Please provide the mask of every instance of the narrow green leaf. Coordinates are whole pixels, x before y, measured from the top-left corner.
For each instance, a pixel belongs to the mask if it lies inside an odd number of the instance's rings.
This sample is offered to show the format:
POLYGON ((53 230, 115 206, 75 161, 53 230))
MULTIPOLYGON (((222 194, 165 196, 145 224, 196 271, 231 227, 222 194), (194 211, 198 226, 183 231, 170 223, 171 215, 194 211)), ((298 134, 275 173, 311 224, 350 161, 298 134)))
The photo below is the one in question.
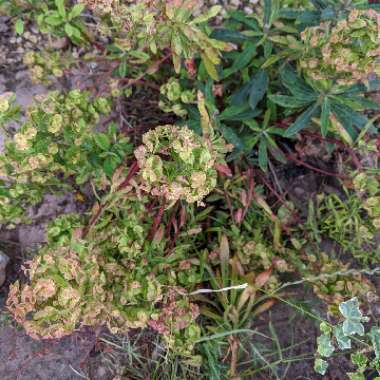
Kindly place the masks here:
POLYGON ((222 7, 220 5, 217 5, 213 6, 205 13, 193 19, 190 23, 190 25, 195 24, 203 23, 214 17, 221 11, 222 7))
POLYGON ((285 108, 301 108, 306 106, 313 102, 313 100, 294 97, 293 96, 279 95, 269 95, 269 99, 275 103, 285 108))
POLYGON ((221 126, 221 130, 223 135, 227 142, 228 142, 233 145, 237 150, 242 151, 244 150, 244 143, 240 137, 236 134, 235 130, 229 127, 222 125, 221 126))
POLYGON ((141 64, 146 62, 150 59, 150 55, 144 52, 137 50, 132 50, 127 53, 133 57, 134 57, 138 59, 138 63, 142 63, 141 64))
POLYGON ((204 54, 201 55, 202 60, 207 72, 213 80, 218 81, 219 79, 218 73, 216 69, 216 67, 208 57, 204 54))
POLYGON ((270 25, 270 21, 272 10, 272 0, 264 0, 264 22, 265 26, 269 27, 270 25))
POLYGON ((250 93, 249 102, 250 107, 254 110, 259 102, 262 100, 267 91, 268 87, 269 79, 267 72, 263 70, 261 70, 256 73, 252 79, 252 84, 250 93))
POLYGON ((329 129, 329 125, 330 105, 329 99, 326 97, 325 97, 322 104, 321 109, 321 117, 320 119, 322 128, 321 131, 323 137, 324 135, 324 138, 327 134, 329 129))
POLYGON ((367 110, 378 110, 380 109, 380 105, 379 103, 372 100, 368 99, 363 96, 358 96, 347 94, 349 95, 342 95, 344 94, 337 96, 333 96, 333 99, 340 103, 345 105, 358 111, 367 110))
POLYGON ((233 93, 229 99, 229 101, 232 105, 237 106, 238 106, 245 103, 249 95, 252 84, 252 80, 245 84, 233 93))
POLYGON ((239 32, 226 29, 216 29, 211 33, 210 37, 217 40, 226 42, 230 42, 238 44, 238 43, 242 43, 249 40, 250 38, 239 32))
POLYGON ((281 59, 282 58, 280 54, 276 54, 278 55, 272 55, 266 59, 266 61, 262 64, 261 68, 264 69, 270 66, 281 59))
POLYGON ((308 124, 316 111, 318 107, 315 103, 314 105, 310 106, 305 112, 301 114, 291 126, 285 131, 284 136, 285 137, 291 137, 293 136, 308 126, 308 124))
POLYGON ((265 172, 267 171, 268 167, 268 160, 267 143, 265 139, 263 137, 260 141, 259 146, 258 156, 259 164, 260 168, 265 172))
POLYGON ((364 127, 368 123, 368 119, 363 115, 357 112, 348 106, 335 101, 331 101, 331 108, 345 128, 348 124, 350 126, 354 125, 360 129, 364 127))
POLYGON ((252 110, 247 104, 240 106, 232 106, 227 108, 220 114, 218 118, 219 120, 240 121, 244 121, 253 119, 261 113, 261 111, 257 109, 256 110, 252 110))
POLYGON ((231 67, 224 70, 223 75, 224 73, 224 78, 227 78, 234 73, 242 69, 251 63, 256 54, 256 48, 254 44, 250 43, 244 49, 239 55, 237 55, 231 67))
POLYGON ((246 12, 242 11, 233 11, 229 13, 229 14, 231 18, 242 23, 252 29, 258 32, 261 32, 261 28, 257 20, 251 16, 249 16, 246 12))
POLYGON ((315 100, 318 98, 318 94, 303 80, 299 77, 297 75, 293 68, 289 65, 286 65, 280 72, 281 80, 283 84, 295 97, 300 98, 311 100, 315 100))
POLYGON ((127 65, 126 60, 122 60, 118 67, 118 73, 120 77, 125 77, 127 74, 127 65))

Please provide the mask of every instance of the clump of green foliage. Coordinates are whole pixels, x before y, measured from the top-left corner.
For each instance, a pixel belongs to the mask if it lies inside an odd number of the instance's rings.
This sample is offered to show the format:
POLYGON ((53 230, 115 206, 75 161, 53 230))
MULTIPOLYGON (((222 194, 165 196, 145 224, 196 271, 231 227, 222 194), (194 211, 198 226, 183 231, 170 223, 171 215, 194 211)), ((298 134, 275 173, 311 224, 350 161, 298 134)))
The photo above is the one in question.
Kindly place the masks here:
POLYGON ((175 113, 178 117, 183 117, 187 115, 187 111, 183 105, 196 103, 196 94, 195 90, 184 90, 181 86, 180 82, 175 78, 170 78, 169 81, 160 87, 160 92, 163 98, 160 100, 159 107, 165 112, 171 112, 175 113))
MULTIPOLYGON (((316 295, 326 303, 331 317, 344 316, 343 327, 324 326, 315 367, 321 374, 328 369, 324 358, 333 353, 335 344, 348 346, 352 332, 363 333, 357 302, 374 300, 374 286, 365 274, 369 266, 379 265, 379 254, 375 238, 380 226, 380 193, 378 171, 377 112, 380 108, 372 96, 379 88, 379 6, 364 0, 262 0, 249 15, 240 10, 225 12, 220 26, 211 21, 222 11, 218 5, 199 13, 200 0, 141 1, 105 0, 13 0, 0 3, 0 12, 11 15, 18 35, 33 22, 49 37, 69 40, 67 50, 27 52, 24 59, 34 81, 50 84, 50 76, 69 78, 74 62, 70 45, 80 46, 80 59, 86 59, 97 78, 93 87, 39 95, 23 114, 10 93, 0 94, 0 125, 7 136, 0 159, 0 223, 9 227, 28 221, 28 209, 42 201, 46 193, 86 192, 87 214, 61 216, 51 221, 47 231, 48 241, 26 266, 27 282, 12 284, 7 304, 14 317, 35 338, 60 338, 82 327, 105 325, 114 333, 149 327, 159 333, 166 348, 206 373, 206 378, 239 378, 245 352, 241 335, 251 327, 252 320, 274 306, 277 294, 296 271, 301 283, 310 283, 316 295), (308 210, 296 205, 280 176, 281 170, 297 171, 300 165, 326 179, 310 198, 308 210), (131 128, 126 131, 123 105, 130 101, 134 108, 144 108, 140 96, 154 111, 155 125, 138 125, 130 140, 131 128), (326 237, 347 255, 343 258, 320 247, 326 237), (311 139, 317 139, 325 156, 309 153, 311 139), (352 270, 351 259, 361 268, 352 270), (326 191, 325 183, 336 188, 326 191)), ((367 364, 376 369, 377 364, 357 355, 358 372, 350 378, 361 379, 367 364)))
MULTIPOLYGON (((70 183, 62 184, 62 179, 74 178, 74 184, 79 185, 91 180, 100 189, 106 186, 109 178, 117 166, 122 163, 125 155, 131 152, 131 146, 126 138, 120 135, 113 124, 109 124, 104 133, 94 130, 100 121, 101 115, 107 115, 110 111, 110 102, 105 98, 99 97, 91 101, 89 93, 74 90, 65 95, 53 92, 38 97, 35 103, 27 110, 27 119, 5 144, 4 152, 0 155, 0 164, 2 177, 1 196, 1 223, 14 225, 25 219, 24 215, 27 207, 39 203, 44 194, 55 189, 70 188, 70 183)), ((13 108, 8 99, 3 98, 3 108, 2 117, 5 121, 17 108, 13 108)))
MULTIPOLYGON (((213 168, 217 162, 223 162, 227 147, 220 137, 214 136, 211 140, 212 128, 207 118, 205 122, 205 137, 198 136, 186 128, 179 129, 173 126, 158 127, 143 136, 143 143, 135 154, 138 158, 139 172, 132 185, 123 182, 124 167, 115 168, 108 182, 108 192, 94 210, 94 216, 84 225, 71 215, 62 217, 55 221, 48 230, 49 241, 28 265, 29 283, 21 286, 18 282, 12 286, 8 300, 8 307, 31 336, 46 338, 55 338, 64 336, 83 326, 107 325, 112 332, 121 332, 133 328, 151 327, 163 334, 168 348, 175 347, 179 354, 191 355, 194 341, 199 338, 200 330, 194 321, 198 314, 198 307, 189 300, 188 293, 201 279, 199 261, 191 258, 188 244, 178 244, 173 248, 164 236, 162 229, 156 230, 152 237, 147 239, 154 227, 154 217, 147 211, 148 203, 154 201, 151 196, 170 199, 174 204, 182 195, 176 192, 188 177, 192 182, 188 188, 195 192, 182 197, 190 203, 202 200, 216 185, 216 172, 213 168), (207 167, 205 181, 196 181, 200 169, 191 166, 196 165, 207 167), (171 184, 168 179, 178 180, 178 186, 169 186, 167 191, 153 191, 171 184), (150 156, 144 161, 141 154, 142 150, 150 156), (181 270, 187 270, 188 276, 181 275, 181 270), (165 161, 161 161, 159 154, 165 156, 165 161), (156 165, 149 166, 150 160, 156 165)), ((53 135, 61 130, 68 122, 64 117, 57 117, 56 96, 49 96, 47 104, 42 99, 41 108, 50 106, 47 123, 42 125, 53 135)), ((87 100, 85 96, 72 91, 66 100, 64 110, 69 113, 71 101, 87 100)), ((95 145, 110 144, 106 135, 99 132, 98 139, 93 135, 95 145)), ((18 150, 28 151, 33 145, 27 140, 18 150)), ((96 99, 94 109, 98 103, 106 107, 100 99, 96 99)), ((22 136, 31 128, 25 125, 22 136)), ((104 184, 95 182, 99 189, 104 184)), ((63 171, 64 175, 73 173, 63 171)), ((59 153, 63 148, 57 147, 59 153)))
POLYGON ((45 50, 40 52, 29 51, 24 55, 23 59, 23 63, 29 68, 30 72, 30 76, 33 83, 42 83, 46 85, 51 84, 51 78, 62 78, 64 75, 64 71, 68 69, 72 66, 75 61, 70 54, 65 54, 63 57, 61 53, 62 52, 45 50))

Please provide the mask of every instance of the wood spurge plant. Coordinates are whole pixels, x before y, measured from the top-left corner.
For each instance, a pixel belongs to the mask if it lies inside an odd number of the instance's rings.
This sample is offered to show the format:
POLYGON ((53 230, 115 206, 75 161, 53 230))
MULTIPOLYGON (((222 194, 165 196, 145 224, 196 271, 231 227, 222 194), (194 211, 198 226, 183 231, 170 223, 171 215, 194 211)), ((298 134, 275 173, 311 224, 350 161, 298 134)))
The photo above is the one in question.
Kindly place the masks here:
MULTIPOLYGON (((33 339, 58 339, 86 329, 96 330, 96 339, 104 331, 133 340, 137 330, 150 335, 114 376, 131 379, 273 379, 314 378, 314 371, 326 377, 330 368, 349 380, 380 379, 380 331, 375 322, 378 308, 377 276, 379 272, 380 186, 379 178, 380 6, 372 0, 263 0, 238 3, 200 0, 0 0, 0 34, 4 23, 11 26, 0 42, 28 40, 27 48, 14 51, 37 94, 27 103, 17 80, 2 85, 3 69, 14 70, 0 58, 0 243, 16 243, 8 237, 37 224, 46 237, 30 250, 23 250, 22 276, 6 281, 7 310, 33 339), (63 212, 49 209, 48 217, 41 216, 48 198, 70 197, 74 205, 63 212), (312 327, 302 329, 294 321, 294 310, 301 311, 312 327), (315 354, 295 353, 314 337, 317 345, 315 354), (313 337, 314 320, 319 320, 321 335, 313 337), (295 364, 301 361, 311 364, 307 374, 295 364), (335 363, 338 354, 346 357, 344 366, 335 363), (33 44, 32 33, 38 34, 41 43, 33 44), (302 335, 296 343, 292 331, 302 335)), ((110 339, 107 353, 119 346, 110 339)))

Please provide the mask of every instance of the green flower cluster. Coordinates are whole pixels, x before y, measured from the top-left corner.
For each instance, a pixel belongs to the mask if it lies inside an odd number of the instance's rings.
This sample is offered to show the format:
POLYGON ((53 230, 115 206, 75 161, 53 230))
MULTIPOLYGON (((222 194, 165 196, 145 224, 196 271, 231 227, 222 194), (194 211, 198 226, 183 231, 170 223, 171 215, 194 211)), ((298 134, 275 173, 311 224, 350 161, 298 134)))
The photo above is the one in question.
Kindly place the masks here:
POLYGON ((172 252, 166 249, 166 239, 156 238, 149 242, 146 238, 152 226, 152 216, 147 211, 148 197, 136 196, 136 190, 132 188, 123 193, 123 197, 115 196, 110 207, 104 211, 101 219, 93 225, 88 234, 84 233, 85 227, 78 224, 78 219, 71 215, 61 217, 51 225, 48 232, 49 242, 27 265, 29 283, 21 285, 17 282, 11 287, 7 305, 17 321, 23 325, 30 336, 37 338, 58 338, 72 333, 75 329, 85 326, 105 325, 114 333, 125 332, 132 328, 143 328, 149 326, 164 335, 164 339, 169 349, 175 347, 178 353, 190 356, 195 340, 199 338, 200 329, 194 322, 199 313, 197 306, 189 301, 187 289, 191 289, 196 283, 201 282, 201 275, 186 284, 187 290, 180 285, 179 274, 185 270, 200 269, 196 263, 184 260, 189 251, 177 249, 172 252))
POLYGON ((52 51, 44 50, 39 52, 33 51, 29 51, 24 55, 23 59, 23 63, 29 68, 30 72, 31 79, 33 83, 38 83, 49 84, 51 76, 52 77, 60 78, 64 76, 64 71, 72 66, 75 61, 71 54, 67 53, 63 53, 60 51, 52 51))
POLYGON ((164 125, 148 132, 143 136, 143 144, 134 151, 139 165, 142 181, 142 188, 153 195, 166 198, 169 202, 174 203, 178 200, 185 200, 189 203, 199 202, 215 188, 217 181, 217 172, 214 165, 224 162, 224 154, 229 150, 226 144, 220 146, 208 144, 206 140, 193 132, 187 127, 179 127, 171 125, 164 125))
POLYGON ((312 79, 318 81, 336 81, 340 84, 347 85, 366 80, 372 74, 380 75, 380 51, 379 42, 380 20, 380 14, 374 10, 362 10, 354 9, 349 14, 347 18, 339 21, 335 27, 328 23, 323 23, 319 26, 306 29, 301 35, 304 45, 304 53, 300 65, 303 71, 312 79))
MULTIPOLYGON (((110 105, 108 100, 101 97, 91 100, 88 93, 75 90, 65 94, 52 92, 36 98, 36 102, 29 108, 26 114, 26 120, 17 131, 12 138, 6 141, 4 151, 0 156, 0 172, 1 176, 0 191, 0 223, 5 224, 9 223, 16 224, 20 222, 27 207, 37 203, 41 200, 44 193, 54 188, 62 189, 66 186, 62 184, 62 178, 68 178, 75 175, 75 181, 79 185, 91 180, 100 188, 104 188, 107 184, 107 178, 123 160, 126 153, 131 153, 131 147, 127 140, 116 132, 116 127, 111 124, 106 132, 96 132, 95 128, 100 120, 101 115, 107 115, 110 111, 110 105), (112 140, 116 143, 111 145, 112 140)), ((8 109, 8 104, 6 100, 2 109, 8 109)), ((0 113, 1 118, 4 113, 0 113)))
POLYGON ((16 97, 14 93, 10 92, 7 92, 0 94, 0 126, 6 135, 8 135, 7 128, 8 123, 18 121, 20 117, 20 107, 15 104, 16 97))
POLYGON ((179 80, 173 77, 169 79, 169 81, 160 87, 160 93, 162 97, 159 103, 159 107, 165 112, 171 112, 175 113, 178 117, 183 117, 187 115, 187 111, 182 104, 193 104, 197 102, 197 97, 195 89, 191 90, 184 90, 181 86, 179 80))

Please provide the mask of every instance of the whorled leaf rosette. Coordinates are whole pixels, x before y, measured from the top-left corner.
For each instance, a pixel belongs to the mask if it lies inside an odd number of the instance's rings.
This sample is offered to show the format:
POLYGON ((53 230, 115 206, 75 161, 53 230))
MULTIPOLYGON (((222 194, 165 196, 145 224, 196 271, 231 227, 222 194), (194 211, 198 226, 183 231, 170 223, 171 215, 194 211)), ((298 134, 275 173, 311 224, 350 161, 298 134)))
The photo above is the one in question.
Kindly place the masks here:
POLYGON ((217 183, 217 172, 215 168, 215 164, 224 162, 224 154, 228 151, 228 147, 219 139, 218 144, 214 144, 206 139, 196 134, 187 127, 179 127, 171 125, 164 125, 147 132, 143 137, 143 144, 135 150, 135 156, 139 164, 142 183, 142 189, 154 195, 166 198, 169 202, 174 203, 178 200, 184 200, 189 203, 200 202, 214 189, 217 183))

